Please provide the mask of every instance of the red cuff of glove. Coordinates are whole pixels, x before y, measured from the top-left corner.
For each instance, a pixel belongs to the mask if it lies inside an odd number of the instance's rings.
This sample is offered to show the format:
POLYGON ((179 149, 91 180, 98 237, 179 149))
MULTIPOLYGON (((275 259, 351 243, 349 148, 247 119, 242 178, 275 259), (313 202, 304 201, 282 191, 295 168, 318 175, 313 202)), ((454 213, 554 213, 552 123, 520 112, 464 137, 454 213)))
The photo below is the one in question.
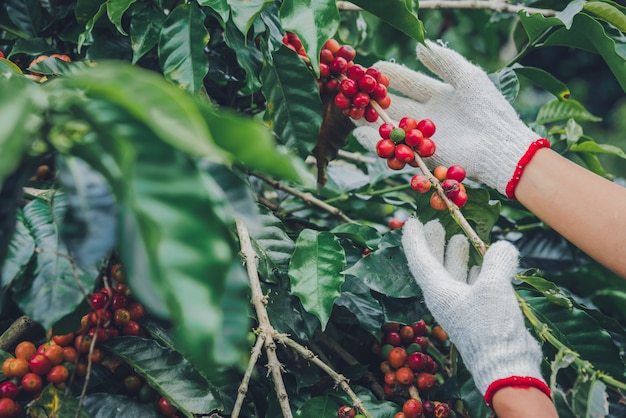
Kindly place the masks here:
POLYGON ((506 378, 497 380, 491 383, 487 389, 484 396, 485 401, 490 408, 492 408, 492 399, 496 392, 501 389, 507 387, 511 387, 528 388, 533 387, 538 389, 551 399, 551 390, 543 380, 527 376, 512 376, 506 378))
POLYGON ((544 148, 550 148, 550 143, 546 138, 541 138, 531 143, 525 154, 522 156, 517 165, 513 175, 509 182, 507 183, 505 191, 508 198, 515 200, 515 190, 520 180, 524 170, 535 154, 539 149, 544 148))

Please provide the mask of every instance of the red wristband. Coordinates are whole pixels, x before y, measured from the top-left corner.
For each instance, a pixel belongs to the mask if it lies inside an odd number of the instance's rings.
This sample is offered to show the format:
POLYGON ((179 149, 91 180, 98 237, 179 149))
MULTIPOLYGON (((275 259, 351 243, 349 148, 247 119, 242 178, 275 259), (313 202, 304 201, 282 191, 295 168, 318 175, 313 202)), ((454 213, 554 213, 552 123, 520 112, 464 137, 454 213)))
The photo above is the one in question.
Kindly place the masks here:
POLYGON ((534 377, 524 376, 512 376, 503 379, 499 379, 491 383, 487 389, 484 396, 485 401, 490 408, 492 408, 492 399, 496 392, 501 389, 507 387, 513 387, 528 388, 533 387, 538 389, 551 399, 551 390, 543 380, 534 377))
POLYGON ((513 175, 509 182, 507 183, 505 191, 508 198, 515 200, 515 190, 521 178, 523 172, 528 163, 529 163, 537 151, 542 148, 550 148, 550 143, 546 138, 541 138, 531 143, 525 154, 522 156, 517 165, 513 175))

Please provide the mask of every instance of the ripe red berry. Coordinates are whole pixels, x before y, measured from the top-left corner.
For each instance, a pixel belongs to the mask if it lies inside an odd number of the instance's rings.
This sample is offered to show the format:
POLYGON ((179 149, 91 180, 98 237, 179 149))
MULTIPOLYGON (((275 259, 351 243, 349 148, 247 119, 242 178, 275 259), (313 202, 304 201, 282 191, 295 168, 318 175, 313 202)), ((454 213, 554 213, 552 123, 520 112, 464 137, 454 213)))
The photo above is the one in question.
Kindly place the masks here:
POLYGON ((397 380, 396 376, 396 372, 392 370, 389 371, 384 374, 384 380, 385 384, 392 386, 398 383, 397 380))
POLYGON ((129 336, 135 336, 139 335, 140 329, 140 327, 138 323, 133 320, 132 320, 127 323, 127 325, 122 328, 122 335, 129 336))
POLYGON ((109 295, 103 292, 97 292, 92 296, 91 300, 91 304, 94 309, 100 309, 105 307, 109 300, 109 295))
POLYGON ((349 78, 345 78, 347 79, 342 80, 340 86, 340 91, 347 96, 351 97, 355 95, 358 91, 358 87, 357 82, 349 78))
POLYGON ((393 418, 406 418, 406 414, 405 416, 404 412, 397 412, 394 416, 393 418))
POLYGON ((326 82, 325 87, 326 91, 331 92, 335 92, 339 91, 340 87, 340 82, 336 79, 330 79, 326 82))
POLYGON ((419 129, 424 135, 426 137, 430 138, 434 134, 436 129, 435 124, 432 120, 428 119, 423 119, 417 123, 417 129, 419 129))
POLYGON ((422 408, 423 406, 423 412, 426 417, 433 417, 436 406, 434 402, 429 400, 425 400, 423 403, 422 408))
POLYGON ((366 74, 365 70, 360 64, 356 64, 347 69, 346 76, 350 79, 357 81, 366 74))
POLYGON ((428 355, 421 352, 414 352, 409 354, 407 359, 407 363, 410 368, 415 371, 420 371, 426 368, 428 361, 427 359, 428 355))
POLYGON ((18 412, 18 408, 16 403, 13 399, 9 398, 2 398, 0 401, 0 418, 9 418, 16 417, 18 412))
POLYGON ((378 100, 376 100, 379 105, 382 109, 386 109, 390 106, 391 102, 391 97, 388 95, 382 99, 378 100))
POLYGON ((435 143, 429 138, 422 138, 424 139, 420 142, 416 148, 416 150, 421 157, 426 158, 431 156, 435 153, 436 149, 435 143))
POLYGON ((407 355, 406 350, 402 347, 395 347, 389 352, 387 360, 392 368, 398 369, 404 365, 407 359, 407 355))
POLYGON ((355 410, 352 407, 343 405, 344 406, 340 406, 337 413, 337 417, 340 418, 354 418, 356 414, 355 410))
POLYGON ((372 99, 377 100, 375 101, 383 100, 387 95, 388 94, 387 87, 379 83, 380 84, 377 84, 374 90, 371 94, 372 99))
POLYGON ((330 72, 333 74, 338 75, 343 73, 347 70, 348 64, 345 58, 337 56, 333 60, 330 65, 330 72))
POLYGON ((46 378, 48 381, 55 384, 65 382, 69 376, 69 372, 67 368, 63 365, 56 365, 47 373, 46 378))
POLYGON ((353 104, 350 109, 349 116, 353 119, 357 120, 362 118, 364 115, 365 111, 365 107, 363 107, 357 106, 353 104))
POLYGON ((89 317, 89 321, 92 326, 98 325, 102 327, 106 327, 110 324, 112 317, 112 312, 107 309, 97 309, 96 311, 91 313, 89 317))
POLYGON ((335 105, 341 109, 349 109, 352 104, 352 100, 342 92, 340 92, 335 95, 334 101, 335 105))
POLYGON ((417 376, 416 380, 418 388, 421 391, 425 391, 429 390, 433 387, 435 386, 436 380, 434 375, 426 372, 421 372, 417 374, 417 376))
POLYGON ((360 92, 356 94, 355 95, 352 100, 354 106, 361 108, 364 108, 369 105, 370 101, 370 96, 364 92, 360 92))
POLYGON ((15 399, 17 396, 19 392, 19 388, 18 387, 13 381, 8 380, 1 383, 0 384, 0 398, 6 398, 15 399))
POLYGON ((414 160, 415 157, 413 149, 408 146, 409 145, 403 144, 397 144, 395 150, 395 157, 399 160, 404 162, 407 163, 414 160))
POLYGON ((407 132, 413 129, 416 129, 417 127, 418 122, 414 119, 410 117, 404 116, 399 122, 398 126, 403 129, 407 132))
POLYGON ((0 58, 5 58, 5 56, 3 52, 1 50, 0 52, 0 58))
POLYGON ((29 362, 29 367, 31 371, 38 374, 42 376, 46 375, 51 368, 51 364, 50 359, 43 354, 38 353, 31 358, 29 362))
POLYGON ((370 105, 369 105, 365 108, 365 112, 364 116, 367 121, 371 123, 375 122, 377 121, 379 116, 376 110, 370 105))
POLYGON ((88 334, 91 338, 96 340, 96 344, 102 343, 104 342, 108 339, 108 335, 105 329, 106 328, 98 327, 94 327, 89 330, 88 334))
POLYGON ((455 197, 451 197, 451 199, 454 204, 460 208, 464 206, 466 203, 468 199, 468 195, 463 191, 459 191, 457 195, 455 197))
POLYGON ((321 63, 320 64, 320 77, 323 78, 328 78, 330 75, 330 69, 328 64, 323 62, 321 63))
POLYGON ((379 132, 380 136, 384 139, 389 139, 390 134, 394 127, 391 123, 386 122, 382 124, 381 124, 379 128, 379 132))
POLYGON ((422 349, 422 351, 426 351, 430 343, 428 337, 424 336, 416 336, 413 342, 419 345, 422 349))
POLYGON ((422 414, 423 410, 422 407, 422 403, 417 399, 408 399, 403 405, 402 410, 407 418, 419 418, 422 414))
POLYGON ((418 147, 420 143, 424 140, 424 137, 421 131, 417 129, 411 129, 406 132, 405 140, 406 144, 412 147, 418 147))
POLYGON ((35 393, 41 390, 43 386, 43 381, 40 375, 35 373, 28 373, 22 377, 21 382, 21 387, 24 391, 28 392, 35 393))
POLYGON ((371 76, 366 74, 358 80, 359 89, 363 92, 368 94, 373 92, 375 89, 377 84, 378 84, 375 78, 371 76))
MULTIPOLYGON (((420 174, 416 174, 418 175, 413 176, 410 183, 412 189, 419 193, 423 193, 428 192, 431 188, 431 183, 427 176, 420 174)), ((413 335, 415 335, 415 332, 411 326, 413 331, 413 335)))
POLYGON ((111 300, 111 304, 110 309, 114 311, 121 308, 125 308, 127 307, 129 303, 128 298, 124 295, 120 293, 115 293, 117 294, 114 294, 111 300))
MULTIPOLYGON (((386 343, 395 346, 399 346, 401 343, 401 338, 397 332, 388 334, 386 339, 386 343)), ((397 218, 391 218, 388 223, 389 228, 393 230, 398 229, 402 227, 405 222, 397 218)))
POLYGON ((442 187, 447 196, 451 199, 455 197, 459 194, 460 190, 459 183, 458 181, 453 179, 448 178, 442 182, 442 187))
POLYGON ((397 382, 404 385, 409 385, 413 383, 415 379, 414 372, 408 367, 400 367, 395 373, 397 382))
POLYGON ((378 156, 382 158, 389 158, 395 155, 395 143, 389 139, 381 139, 376 146, 376 151, 378 156))
POLYGON ((393 170, 402 170, 406 165, 407 164, 403 161, 398 160, 396 157, 392 157, 387 159, 387 167, 388 167, 393 170))
POLYGON ((321 63, 330 64, 334 58, 334 54, 329 49, 325 48, 323 48, 320 52, 320 59, 321 63))
POLYGON ((174 417, 177 411, 177 409, 172 405, 169 402, 165 397, 161 397, 158 401, 157 404, 157 408, 158 410, 163 416, 168 417, 174 417))
POLYGON ((352 46, 348 45, 342 45, 337 51, 335 55, 343 58, 347 61, 351 61, 355 58, 356 54, 355 50, 352 46))
POLYGON ((384 85, 387 87, 389 87, 390 81, 389 83, 389 78, 383 73, 381 72, 377 80, 379 83, 384 85))
POLYGON ((448 168, 446 177, 450 179, 457 180, 458 182, 462 182, 465 178, 466 176, 466 172, 464 168, 459 165, 453 165, 448 168))
POLYGON ((423 319, 420 319, 419 321, 412 325, 410 326, 414 329, 415 336, 425 336, 430 332, 430 328, 429 327, 423 319))
POLYGON ((337 52, 340 47, 339 43, 334 39, 328 39, 324 44, 323 48, 328 49, 334 54, 337 52))

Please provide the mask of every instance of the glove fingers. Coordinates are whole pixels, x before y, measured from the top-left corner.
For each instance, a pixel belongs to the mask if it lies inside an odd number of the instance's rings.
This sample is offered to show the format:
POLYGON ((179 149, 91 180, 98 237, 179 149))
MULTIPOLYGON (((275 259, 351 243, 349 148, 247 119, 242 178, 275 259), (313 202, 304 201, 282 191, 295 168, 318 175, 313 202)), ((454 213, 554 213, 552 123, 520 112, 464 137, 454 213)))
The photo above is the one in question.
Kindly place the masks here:
POLYGON ((386 111, 389 116, 396 121, 398 121, 403 117, 408 116, 419 120, 428 117, 428 115, 433 113, 429 112, 426 104, 420 103, 408 98, 391 94, 389 94, 391 101, 391 106, 386 111))
POLYGON ((385 61, 380 61, 373 66, 382 71, 389 79, 390 83, 390 87, 419 102, 425 102, 431 99, 435 95, 449 89, 449 86, 442 82, 419 72, 414 71, 405 66, 385 61))
POLYGON ((476 280, 476 283, 484 287, 492 288, 504 284, 509 284, 516 272, 518 264, 519 253, 515 246, 506 241, 498 241, 492 245, 486 252, 480 274, 476 280))
POLYGON ((466 237, 462 235, 455 235, 449 240, 446 251, 444 264, 451 277, 455 280, 465 283, 467 278, 467 265, 469 258, 469 243, 466 237))
POLYGON ((468 276, 467 282, 469 285, 473 285, 478 277, 480 273, 480 266, 473 266, 470 270, 468 276))
POLYGON ((442 265, 444 260, 445 236, 445 231, 442 226, 438 220, 432 220, 427 223, 424 227, 424 234, 428 248, 433 257, 442 265))
POLYGON ((361 126, 353 129, 353 134, 359 143, 359 144, 372 153, 376 153, 376 146, 377 142, 381 139, 379 133, 374 129, 368 126, 361 126))
POLYGON ((426 41, 426 47, 422 44, 418 44, 417 49, 417 54, 420 61, 443 80, 454 87, 459 87, 472 81, 477 77, 484 77, 484 72, 463 57, 455 51, 431 41, 426 41))

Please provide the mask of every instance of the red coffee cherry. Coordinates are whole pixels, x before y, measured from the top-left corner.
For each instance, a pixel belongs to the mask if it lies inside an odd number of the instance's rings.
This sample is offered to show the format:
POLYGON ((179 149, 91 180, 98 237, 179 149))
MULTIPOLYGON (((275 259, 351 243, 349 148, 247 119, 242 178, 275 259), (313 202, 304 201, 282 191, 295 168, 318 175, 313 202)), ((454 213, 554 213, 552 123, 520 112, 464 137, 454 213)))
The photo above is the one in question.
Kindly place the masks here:
POLYGON ((345 58, 337 56, 333 60, 330 65, 330 72, 333 74, 338 75, 343 73, 347 70, 348 64, 347 60, 345 58))
POLYGON ((430 137, 435 133, 436 129, 436 127, 434 123, 429 119, 424 119, 420 121, 419 121, 417 125, 417 129, 419 129, 423 133, 425 137, 430 137))
POLYGON ((390 169, 395 170, 399 170, 403 169, 406 165, 406 163, 397 159, 398 158, 393 157, 388 159, 387 160, 387 164, 390 169))
POLYGON ((352 407, 343 405, 345 406, 340 406, 337 413, 337 417, 340 418, 354 418, 356 414, 356 412, 352 407))
POLYGON ((354 105, 350 108, 349 115, 351 118, 356 120, 360 119, 364 116, 365 110, 365 108, 363 107, 356 106, 353 104, 354 105))
POLYGON ((0 418, 11 418, 17 416, 19 410, 16 402, 12 399, 7 397, 0 399, 0 418))
POLYGON ((433 171, 433 175, 440 181, 444 181, 447 177, 447 167, 441 165, 436 167, 435 167, 433 171))
POLYGON ((320 59, 321 63, 328 64, 330 64, 334 58, 334 54, 329 49, 325 48, 323 48, 320 52, 320 59))
POLYGON ((381 124, 379 128, 379 133, 382 139, 389 139, 390 134, 394 127, 391 123, 386 122, 382 124, 381 124))
POLYGON ((395 150, 395 157, 399 160, 404 162, 407 163, 414 160, 415 157, 413 149, 408 146, 409 145, 403 144, 397 144, 395 150))
POLYGON ((328 64, 322 62, 321 64, 320 62, 320 78, 326 78, 330 77, 330 68, 328 64))
POLYGON ((448 404, 444 403, 440 403, 435 406, 434 413, 434 417, 437 418, 448 418, 450 414, 450 408, 448 404))
POLYGON ((340 87, 340 82, 336 79, 330 79, 326 82, 325 87, 326 91, 331 92, 335 92, 339 91, 340 87))
POLYGON ((406 144, 412 147, 418 147, 421 142, 425 139, 421 131, 417 129, 411 129, 406 132, 405 141, 406 144))
POLYGON ((367 94, 363 92, 359 92, 353 97, 352 101, 354 106, 361 108, 365 108, 370 102, 370 96, 367 94))
MULTIPOLYGON (((443 199, 436 192, 432 192, 434 193, 432 194, 429 202, 431 206, 432 207, 437 210, 444 210, 448 207, 447 206, 443 199)), ((416 337, 419 338, 424 338, 422 337, 416 337)))
POLYGON ((399 122, 398 126, 403 129, 407 132, 413 129, 416 129, 418 123, 414 118, 404 116, 399 122))
POLYGON ((387 87, 382 84, 378 83, 375 88, 373 92, 371 94, 372 99, 377 100, 375 101, 383 100, 388 94, 387 87))
POLYGON ((431 331, 430 327, 427 324, 423 319, 420 319, 419 321, 412 325, 410 326, 414 329, 415 336, 424 336, 428 335, 431 331))
POLYGON ((56 384, 64 382, 68 379, 69 375, 68 368, 63 365, 56 365, 47 373, 46 378, 49 382, 56 384))
POLYGON ((409 385, 413 383, 415 379, 414 372, 408 367, 400 367, 395 373, 397 382, 404 385, 409 385))
POLYGON ((33 373, 28 373, 22 377, 21 382, 21 388, 27 392, 34 393, 38 392, 42 389, 43 385, 43 381, 40 375, 33 373))
POLYGON ((448 168, 447 173, 447 178, 455 180, 459 182, 461 182, 465 179, 466 175, 466 172, 464 168, 459 165, 453 165, 448 168))
POLYGON ((414 332, 411 326, 405 325, 400 328, 399 332, 402 342, 406 344, 412 342, 414 338, 414 332))
POLYGON ((349 78, 345 78, 347 79, 342 80, 340 85, 340 89, 342 93, 349 97, 351 97, 355 95, 358 91, 358 87, 357 82, 349 78))
POLYGON ((330 39, 326 41, 323 47, 324 49, 328 49, 334 54, 339 50, 340 46, 338 42, 334 39, 330 39))
MULTIPOLYGON (((388 225, 391 230, 398 229, 402 227, 404 223, 405 222, 397 218, 392 218, 391 220, 390 218, 388 225)), ((395 333, 390 333, 393 334, 390 338, 388 334, 387 343, 393 346, 398 346, 401 344, 401 340, 399 334, 395 333)))
POLYGON ((352 100, 342 92, 340 92, 335 95, 334 101, 335 105, 341 109, 349 109, 352 104, 352 100))
POLYGON ((359 89, 363 92, 368 94, 373 92, 378 84, 375 78, 371 76, 366 74, 358 80, 359 89))
POLYGON ((97 292, 92 296, 91 300, 91 304, 94 310, 95 309, 100 309, 105 307, 109 300, 109 295, 103 292, 97 292))
POLYGON ((428 358, 427 360, 428 355, 421 352, 414 352, 409 354, 407 360, 408 367, 415 371, 420 371, 426 368, 428 364, 428 358))
POLYGON ((375 122, 377 121, 379 116, 376 110, 370 105, 368 105, 365 109, 365 111, 364 116, 367 121, 371 123, 375 122))
POLYGON ((451 198, 452 202, 457 206, 460 208, 464 206, 466 203, 468 199, 467 193, 463 191, 459 191, 459 192, 456 196, 451 198))
POLYGON ((396 146, 394 142, 389 139, 381 139, 376 146, 376 151, 378 156, 382 158, 389 158, 395 155, 395 148, 396 146))
POLYGON ((390 106, 391 102, 391 97, 388 95, 382 99, 378 100, 377 101, 377 102, 382 109, 386 109, 390 106))
POLYGON ((362 77, 365 75, 366 71, 361 65, 357 64, 354 65, 347 69, 346 76, 350 79, 357 81, 362 77))
POLYGON ((0 384, 0 398, 6 398, 15 399, 19 393, 19 389, 18 386, 12 381, 8 380, 1 383, 0 384))
POLYGON ((455 197, 459 194, 460 190, 459 184, 460 184, 458 181, 453 179, 448 178, 442 182, 442 187, 447 196, 451 199, 455 197))
POLYGON ((423 410, 422 407, 422 403, 417 399, 409 399, 403 404, 403 408, 402 410, 406 417, 407 418, 419 418, 422 414, 423 410))
POLYGON ((335 54, 336 56, 344 58, 347 61, 351 61, 355 58, 356 54, 356 53, 355 49, 351 46, 347 45, 344 45, 339 48, 335 54))
POLYGON ((429 179, 425 176, 421 174, 416 174, 418 175, 413 176, 410 183, 412 189, 419 193, 424 193, 430 190, 432 185, 429 179))
POLYGON ((425 372, 421 372, 417 374, 416 381, 419 391, 427 391, 434 387, 436 383, 435 375, 425 372))
POLYGON ((157 408, 158 410, 163 416, 168 417, 173 417, 176 415, 177 409, 172 405, 169 402, 165 397, 161 397, 158 401, 157 404, 157 408))
POLYGON ((42 354, 36 354, 29 360, 29 367, 31 371, 39 375, 43 376, 47 374, 50 370, 52 366, 49 358, 42 354))
POLYGON ((422 138, 424 139, 420 142, 416 148, 416 150, 421 157, 426 158, 431 156, 435 153, 436 149, 435 143, 429 138, 422 138))
POLYGON ((395 347, 389 352, 387 360, 392 368, 398 369, 404 365, 407 359, 407 355, 406 350, 402 347, 395 347))

